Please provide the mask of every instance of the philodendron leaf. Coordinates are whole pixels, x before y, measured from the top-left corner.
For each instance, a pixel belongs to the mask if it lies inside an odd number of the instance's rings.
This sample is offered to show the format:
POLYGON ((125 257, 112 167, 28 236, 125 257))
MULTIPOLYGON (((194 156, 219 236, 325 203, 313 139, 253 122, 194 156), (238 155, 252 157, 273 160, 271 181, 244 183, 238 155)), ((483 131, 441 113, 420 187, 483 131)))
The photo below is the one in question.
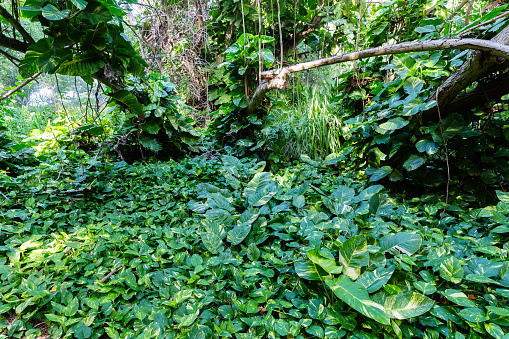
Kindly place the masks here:
POLYGON ((403 163, 403 167, 408 171, 412 171, 418 168, 423 165, 426 161, 426 158, 423 156, 421 156, 413 154, 403 163))
POLYGON ((383 166, 383 167, 378 169, 373 172, 370 178, 370 181, 377 181, 385 177, 390 174, 393 170, 390 166, 383 166))
POLYGON ((459 284, 462 280, 464 276, 463 268, 461 264, 457 258, 453 256, 450 256, 444 260, 441 264, 439 269, 440 275, 444 279, 453 283, 459 284))
POLYGON ((388 296, 385 301, 384 306, 387 312, 391 318, 400 319, 400 320, 407 319, 419 316, 429 311, 434 305, 434 301, 431 299, 419 293, 415 292, 410 292, 408 293, 393 295, 388 296))
POLYGON ((121 90, 116 92, 115 92, 110 95, 113 99, 122 104, 123 106, 128 108, 132 113, 140 115, 144 113, 143 108, 143 106, 139 103, 138 102, 134 94, 133 94, 126 90, 121 90))
POLYGON ((459 311, 459 315, 465 319, 470 322, 477 323, 486 321, 489 319, 486 315, 485 311, 479 308, 473 307, 469 307, 471 308, 466 308, 459 311))
POLYGON ((357 235, 345 241, 342 245, 339 251, 339 260, 346 270, 345 274, 346 274, 353 279, 357 278, 360 272, 360 268, 369 265, 369 253, 367 247, 367 238, 363 235, 357 235))
POLYGON ((267 172, 260 172, 256 173, 252 180, 247 184, 244 192, 250 205, 256 207, 265 205, 273 196, 277 194, 277 187, 275 183, 271 179, 271 173, 267 172))
POLYGON ((443 295, 452 302, 458 305, 466 307, 475 307, 476 303, 468 298, 467 295, 460 291, 452 289, 447 289, 447 290, 443 292, 443 295))
POLYGON ((334 257, 330 258, 331 257, 324 257, 324 256, 320 254, 320 250, 316 249, 314 249, 306 252, 306 253, 308 257, 314 264, 318 265, 326 271, 327 273, 332 274, 337 274, 341 273, 342 269, 341 267, 337 266, 334 257))
POLYGON ((70 11, 70 10, 66 9, 61 11, 55 6, 51 4, 48 4, 42 8, 42 14, 45 19, 52 21, 56 21, 61 20, 65 18, 69 15, 70 11))
POLYGON ((384 285, 388 282, 394 272, 395 268, 393 265, 388 267, 380 267, 372 271, 367 271, 359 276, 356 282, 364 286, 368 293, 373 293, 377 291, 384 285))
POLYGON ((426 294, 424 295, 436 293, 437 289, 433 284, 422 281, 418 281, 413 283, 413 286, 424 294, 426 294))
POLYGON ((85 9, 88 3, 88 1, 84 0, 71 0, 71 1, 78 9, 83 10, 85 9))
POLYGON ((247 251, 248 258, 253 261, 255 261, 259 259, 260 255, 260 251, 256 245, 255 243, 250 243, 252 244, 249 244, 247 251))
POLYGON ((387 235, 381 238, 378 245, 381 249, 382 252, 389 251, 391 252, 396 250, 404 253, 410 256, 419 250, 422 240, 418 234, 401 232, 393 235, 387 235))
MULTIPOLYGON (((90 50, 82 54, 77 55, 73 56, 71 60, 63 62, 57 70, 57 73, 65 75, 86 77, 91 75, 95 73, 101 69, 105 66, 105 62, 102 60, 101 55, 94 51, 90 50)), ((143 112, 141 105, 140 106, 139 113, 142 114, 143 112)), ((120 91, 116 93, 123 92, 124 91, 120 91)))
POLYGON ((297 262, 293 265, 298 276, 304 279, 311 280, 318 280, 322 281, 330 276, 329 274, 322 269, 317 265, 310 261, 305 261, 301 262, 297 262))
POLYGON ((390 319, 384 307, 370 299, 366 290, 363 286, 352 281, 349 277, 342 275, 341 277, 334 279, 328 278, 324 281, 331 289, 338 298, 362 314, 379 322, 386 325, 390 325, 390 319))
POLYGON ((396 130, 401 128, 409 124, 409 121, 404 119, 400 117, 396 117, 396 118, 391 119, 388 121, 384 123, 383 123, 379 126, 381 129, 388 130, 396 130))
POLYGON ((233 229, 228 232, 227 240, 234 245, 238 245, 239 244, 246 238, 249 233, 251 229, 251 225, 248 223, 243 223, 243 224, 235 226, 233 229))

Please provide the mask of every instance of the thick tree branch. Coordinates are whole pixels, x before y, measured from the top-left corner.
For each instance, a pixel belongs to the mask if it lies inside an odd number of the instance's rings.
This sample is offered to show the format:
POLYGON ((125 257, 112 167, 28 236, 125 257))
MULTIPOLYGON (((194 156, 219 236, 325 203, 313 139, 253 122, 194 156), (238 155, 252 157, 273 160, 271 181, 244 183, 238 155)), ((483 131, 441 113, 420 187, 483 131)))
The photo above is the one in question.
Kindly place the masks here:
POLYGON ((478 107, 484 104, 488 104, 487 99, 490 101, 494 100, 497 101, 503 96, 509 93, 509 73, 506 73, 487 83, 480 85, 475 89, 463 95, 459 96, 446 106, 446 112, 441 108, 441 115, 457 112, 469 112, 474 108, 478 107))
POLYGON ((8 49, 20 52, 25 53, 30 45, 29 43, 20 41, 6 36, 4 34, 0 33, 0 47, 4 47, 8 49))
POLYGON ((377 56, 405 53, 440 50, 451 49, 472 49, 486 52, 504 59, 509 59, 509 45, 490 40, 453 38, 425 41, 404 43, 367 49, 355 52, 298 64, 279 69, 270 70, 261 73, 262 77, 265 81, 258 87, 246 110, 248 114, 254 112, 267 92, 273 89, 287 87, 286 78, 288 74, 314 68, 350 61, 377 56))
POLYGON ((0 101, 2 101, 6 99, 17 91, 21 89, 40 75, 42 74, 42 72, 38 72, 29 78, 25 79, 24 81, 14 88, 8 91, 0 97, 0 101))
POLYGON ((0 6, 0 15, 6 19, 21 35, 25 40, 27 42, 34 45, 35 41, 32 37, 25 29, 18 20, 11 15, 3 6, 0 6))
MULTIPOLYGON (((509 67, 509 61, 492 56, 482 53, 473 53, 471 57, 457 70, 452 74, 439 86, 434 95, 431 96, 432 100, 438 97, 438 106, 445 112, 451 112, 447 105, 452 102, 465 88, 475 81, 495 71, 509 67)), ((509 46, 509 25, 489 41, 500 45, 509 46)), ((435 107, 422 113, 420 119, 424 122, 435 119, 437 111, 435 107)))

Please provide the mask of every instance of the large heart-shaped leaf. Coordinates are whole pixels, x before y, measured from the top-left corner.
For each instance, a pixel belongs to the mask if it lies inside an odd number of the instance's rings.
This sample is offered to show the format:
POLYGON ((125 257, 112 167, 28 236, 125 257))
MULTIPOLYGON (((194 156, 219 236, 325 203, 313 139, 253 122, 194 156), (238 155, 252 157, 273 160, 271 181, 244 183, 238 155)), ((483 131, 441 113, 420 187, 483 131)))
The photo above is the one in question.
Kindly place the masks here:
POLYGON ((385 308, 390 317, 402 320, 403 319, 407 319, 419 316, 429 311, 434 305, 434 301, 431 299, 419 293, 415 292, 411 292, 402 294, 392 295, 386 298, 384 305, 385 308))
POLYGON ((339 260, 344 267, 347 275, 353 279, 357 279, 360 268, 369 265, 369 253, 367 247, 367 238, 363 235, 359 235, 351 238, 345 241, 342 245, 339 251, 339 260))
POLYGON ((453 256, 450 256, 444 260, 441 264, 439 270, 441 278, 442 276, 446 280, 457 284, 461 282, 464 276, 463 268, 461 264, 457 258, 453 256))
POLYGON ((301 262, 297 262, 293 265, 298 276, 304 279, 311 280, 318 280, 322 281, 329 277, 330 277, 328 273, 322 269, 319 265, 316 264, 311 261, 305 261, 301 262))
POLYGON ((390 319, 383 306, 370 299, 366 290, 363 286, 352 281, 347 276, 343 275, 340 278, 334 279, 329 278, 324 281, 331 289, 338 298, 362 314, 379 322, 388 325, 390 324, 390 319))
POLYGON ((140 115, 144 113, 143 110, 143 106, 139 103, 138 102, 135 95, 130 92, 126 90, 121 90, 110 94, 111 98, 122 104, 123 106, 128 108, 132 113, 140 115))
POLYGON ((411 255, 418 251, 421 245, 422 241, 421 237, 418 234, 401 232, 393 235, 388 235, 381 238, 378 245, 381 249, 381 251, 392 251, 396 250, 411 255))
POLYGON ((356 282, 364 286, 368 293, 373 293, 377 291, 387 283, 391 277, 394 272, 395 268, 393 265, 388 267, 380 267, 372 271, 367 271, 359 276, 356 282))
MULTIPOLYGON (((59 68, 58 67, 57 73, 65 75, 75 76, 79 76, 83 77, 92 75, 104 67, 105 63, 102 59, 101 56, 93 51, 88 51, 83 54, 76 55, 70 60, 63 62, 59 68)), ((141 104, 140 106, 139 114, 142 114, 141 104)), ((118 92, 124 92, 123 90, 118 92)))
POLYGON ((317 249, 313 249, 306 252, 308 257, 314 264, 318 265, 325 270, 328 274, 337 274, 341 273, 342 269, 341 267, 336 265, 336 262, 331 253, 330 256, 324 256, 328 254, 323 251, 317 249))
POLYGON ((232 243, 233 245, 237 245, 241 243, 247 236, 249 233, 251 229, 251 225, 248 223, 243 223, 245 224, 238 225, 228 232, 228 236, 227 237, 228 241, 232 243))
POLYGON ((45 19, 52 21, 56 21, 61 20, 65 18, 69 15, 70 11, 70 10, 66 9, 61 11, 55 6, 51 4, 48 4, 42 8, 42 14, 45 19))

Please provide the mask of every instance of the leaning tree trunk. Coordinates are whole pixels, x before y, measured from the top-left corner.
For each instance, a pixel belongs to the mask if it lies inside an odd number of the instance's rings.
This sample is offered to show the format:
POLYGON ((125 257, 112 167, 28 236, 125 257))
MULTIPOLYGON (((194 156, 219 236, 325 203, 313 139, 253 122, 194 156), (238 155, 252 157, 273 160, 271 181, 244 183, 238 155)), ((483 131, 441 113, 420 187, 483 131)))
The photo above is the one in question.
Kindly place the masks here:
MULTIPOLYGON (((450 81, 461 81, 461 86, 449 86, 451 88, 457 89, 461 87, 463 89, 480 76, 500 67, 500 63, 509 64, 509 45, 494 39, 490 40, 474 39, 450 38, 452 39, 444 39, 404 43, 373 48, 303 63, 298 64, 278 69, 266 71, 261 73, 263 81, 257 88, 246 109, 247 114, 254 112, 261 103, 266 94, 273 89, 281 89, 288 88, 289 84, 286 80, 287 76, 292 73, 319 67, 377 56, 414 52, 429 51, 452 49, 470 49, 478 51, 475 55, 480 55, 478 64, 473 65, 476 69, 469 72, 466 66, 463 77, 455 74, 451 75, 455 79, 450 81), (482 59, 487 59, 491 61, 487 64, 481 63, 482 59), (475 78, 472 76, 464 81, 465 76, 475 74, 475 78), (480 72, 478 69, 481 65, 485 66, 480 72)), ((508 29, 506 27, 497 37, 501 39, 506 37, 508 29)), ((457 96, 458 92, 451 100, 457 96)))
MULTIPOLYGON (((448 77, 436 91, 430 100, 435 100, 438 98, 437 102, 442 118, 450 113, 457 112, 461 109, 469 110, 488 100, 498 99, 509 92, 502 89, 507 88, 507 84, 496 82, 482 86, 468 96, 468 100, 462 103, 460 98, 456 99, 461 92, 474 82, 496 72, 509 69, 509 61, 504 58, 489 52, 475 51, 467 61, 456 71, 448 77)), ((509 25, 489 41, 501 44, 509 45, 509 25)), ((420 118, 423 123, 432 120, 438 120, 437 107, 435 107, 422 113, 420 118)))

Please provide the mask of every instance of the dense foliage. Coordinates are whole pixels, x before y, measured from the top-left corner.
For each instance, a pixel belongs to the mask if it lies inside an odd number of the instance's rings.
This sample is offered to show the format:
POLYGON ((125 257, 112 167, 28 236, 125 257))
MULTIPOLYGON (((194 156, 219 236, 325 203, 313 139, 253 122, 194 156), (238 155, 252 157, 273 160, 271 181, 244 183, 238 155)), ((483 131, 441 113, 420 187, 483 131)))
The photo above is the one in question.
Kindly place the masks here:
POLYGON ((364 1, 203 1, 119 2, 112 0, 26 0, 0 4, 1 32, 0 53, 20 70, 17 83, 1 72, 5 93, 38 73, 52 74, 59 98, 36 111, 26 90, 26 100, 12 97, 0 107, 0 338, 299 338, 470 338, 509 338, 509 226, 507 95, 509 88, 508 60, 485 52, 445 50, 386 55, 300 72, 281 80, 284 91, 267 92, 251 111, 256 92, 271 80, 262 71, 283 69, 290 64, 402 42, 457 36, 488 40, 509 33, 506 3, 463 0, 459 6, 449 1, 399 0, 372 3, 364 1), (471 64, 484 69, 461 88, 466 94, 443 103, 437 90, 450 79, 463 79, 471 64), (58 85, 63 76, 80 76, 85 84, 80 88, 58 85), (168 18, 182 18, 182 33, 168 18), (170 79, 189 79, 175 85, 170 79))
POLYGON ((124 162, 109 162, 101 158, 76 159, 71 153, 59 151, 47 162, 16 178, 2 176, 2 185, 10 190, 4 192, 1 215, 0 244, 1 314, 17 314, 13 321, 2 320, 1 326, 4 336, 34 338, 41 333, 37 325, 46 322, 53 337, 99 338, 104 334, 112 338, 197 338, 232 337, 240 338, 283 337, 355 338, 402 337, 502 337, 508 326, 505 301, 509 293, 506 234, 509 196, 499 191, 500 202, 495 206, 468 210, 452 204, 442 219, 443 202, 432 196, 405 202, 389 194, 379 185, 366 185, 361 176, 342 174, 345 156, 333 155, 321 163, 305 159, 273 174, 264 171, 265 163, 254 159, 240 159, 230 156, 214 159, 203 157, 177 162, 129 166, 124 162))

